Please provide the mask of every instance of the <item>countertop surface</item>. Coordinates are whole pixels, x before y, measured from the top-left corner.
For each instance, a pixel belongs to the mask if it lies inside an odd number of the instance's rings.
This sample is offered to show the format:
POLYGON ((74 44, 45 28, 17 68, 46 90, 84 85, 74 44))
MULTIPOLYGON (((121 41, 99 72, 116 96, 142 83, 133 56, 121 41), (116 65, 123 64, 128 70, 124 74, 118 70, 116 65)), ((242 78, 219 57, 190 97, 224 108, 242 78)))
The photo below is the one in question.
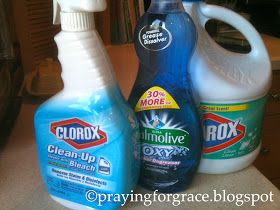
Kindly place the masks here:
MULTIPOLYGON (((38 164, 33 124, 33 118, 34 112, 38 105, 32 104, 23 104, 19 117, 11 135, 4 148, 0 149, 0 210, 7 210, 13 209, 18 210, 38 210, 42 209, 47 210, 61 210, 65 208, 55 202, 49 197, 46 189, 41 179, 38 164)), ((273 193, 273 202, 257 202, 253 208, 250 203, 244 203, 243 209, 263 209, 276 210, 280 209, 280 195, 279 190, 266 179, 255 167, 252 166, 242 171, 226 175, 208 175, 198 174, 195 178, 190 188, 185 193, 196 195, 198 193, 207 193, 213 197, 213 190, 217 190, 217 193, 222 193, 222 190, 225 190, 226 194, 248 194, 266 194, 273 193)), ((171 203, 154 202, 148 209, 162 209, 160 210, 170 209, 241 209, 233 202, 185 202, 177 207, 173 207, 171 203)), ((147 209, 142 202, 130 203, 122 209, 133 209, 138 210, 147 209)), ((140 188, 135 192, 149 192, 140 188)))

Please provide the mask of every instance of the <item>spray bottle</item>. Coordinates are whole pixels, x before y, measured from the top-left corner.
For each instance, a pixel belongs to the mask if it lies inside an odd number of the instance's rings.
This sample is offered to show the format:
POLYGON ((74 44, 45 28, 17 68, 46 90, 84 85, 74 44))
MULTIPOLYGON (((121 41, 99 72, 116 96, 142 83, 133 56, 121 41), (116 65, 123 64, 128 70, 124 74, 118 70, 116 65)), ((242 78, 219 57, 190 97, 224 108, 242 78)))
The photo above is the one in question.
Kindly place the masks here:
POLYGON ((112 194, 131 193, 138 180, 139 157, 138 144, 138 125, 133 112, 126 103, 112 72, 112 66, 99 36, 95 28, 93 12, 103 11, 106 7, 106 0, 54 0, 54 22, 61 25, 62 31, 55 38, 58 48, 59 54, 58 58, 62 66, 62 76, 64 83, 63 90, 40 106, 35 115, 35 126, 41 172, 43 180, 47 187, 49 193, 54 200, 71 209, 116 209, 120 207, 121 202, 113 201, 99 201, 98 194, 112 194))

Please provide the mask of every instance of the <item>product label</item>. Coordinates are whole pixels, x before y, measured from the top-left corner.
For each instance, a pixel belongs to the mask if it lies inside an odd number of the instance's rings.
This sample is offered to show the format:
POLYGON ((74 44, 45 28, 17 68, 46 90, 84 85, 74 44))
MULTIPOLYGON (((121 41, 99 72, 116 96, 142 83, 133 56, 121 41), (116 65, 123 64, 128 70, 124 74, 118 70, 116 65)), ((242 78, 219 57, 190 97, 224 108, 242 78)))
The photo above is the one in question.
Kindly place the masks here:
MULTIPOLYGON (((65 180, 69 180, 75 177, 75 181, 81 184, 90 185, 89 179, 79 173, 92 174, 97 174, 109 176, 111 175, 111 169, 112 165, 109 160, 104 157, 94 155, 90 152, 86 152, 85 149, 97 147, 107 142, 107 134, 103 131, 101 129, 99 125, 94 126, 77 118, 65 120, 51 123, 50 130, 54 135, 57 141, 47 145, 48 160, 49 170, 50 174, 65 180), (72 147, 66 149, 63 145, 57 144, 60 140, 72 147), (59 169, 59 168, 71 170, 67 172, 59 169)), ((107 181, 101 179, 95 178, 98 182, 92 184, 91 186, 95 186, 99 189, 106 189, 107 181)))
MULTIPOLYGON (((143 141, 143 143, 158 145, 171 146, 177 146, 184 147, 188 148, 189 142, 188 138, 189 134, 185 131, 177 129, 159 129, 147 128, 142 129, 141 138, 143 141)), ((152 126, 155 123, 153 122, 152 126)))
POLYGON ((77 149, 84 149, 96 146, 103 144, 107 142, 107 137, 106 133, 102 131, 98 125, 97 126, 93 126, 87 123, 76 118, 72 119, 66 120, 65 121, 55 122, 51 124, 51 131, 56 137, 56 138, 64 141, 70 145, 77 149))
POLYGON ((190 135, 186 128, 184 121, 183 123, 182 113, 178 104, 168 92, 159 86, 155 86, 147 90, 141 97, 136 105, 135 110, 140 121, 140 135, 142 154, 142 167, 147 171, 160 174, 159 176, 168 172, 172 177, 171 173, 177 173, 182 164, 186 160, 185 158, 189 155, 190 145, 190 135))
POLYGON ((161 165, 164 166, 176 166, 180 165, 181 161, 177 160, 173 160, 174 156, 187 156, 189 149, 190 139, 189 133, 182 129, 171 124, 171 118, 169 122, 167 113, 162 119, 157 115, 151 114, 152 118, 150 120, 148 116, 143 117, 148 121, 145 122, 141 121, 141 136, 143 160, 154 164, 158 165, 156 168, 161 165))
POLYGON ((172 41, 172 36, 170 32, 165 27, 165 23, 158 20, 157 20, 151 25, 146 26, 141 29, 139 33, 139 38, 138 36, 139 41, 144 48, 148 50, 154 51, 158 51, 166 49, 171 43, 172 41))
POLYGON ((146 91, 139 100, 137 104, 136 103, 135 111, 137 112, 146 110, 163 109, 180 109, 177 103, 169 93, 162 88, 158 86, 155 86, 146 91))
POLYGON ((263 98, 258 100, 241 104, 207 104, 205 103, 201 104, 201 109, 204 114, 204 122, 203 126, 204 130, 204 142, 203 157, 207 159, 227 159, 240 157, 248 154, 254 151, 260 145, 262 124, 264 113, 266 98, 263 98))
MULTIPOLYGON (((130 109, 123 107, 124 111, 119 111, 120 106, 110 106, 110 109, 105 109, 99 105, 94 107, 91 115, 87 115, 89 106, 84 106, 80 104, 81 108, 70 109, 68 104, 75 104, 76 101, 65 103, 61 106, 56 104, 49 106, 64 118, 46 118, 46 110, 40 110, 35 118, 36 124, 36 136, 38 147, 42 176, 48 188, 48 192, 53 196, 96 209, 100 208, 95 200, 89 200, 87 196, 87 191, 93 191, 97 193, 125 193, 133 187, 138 179, 139 168, 138 163, 140 159, 139 133, 136 119, 130 109), (81 117, 72 117, 74 114, 81 117), (82 108, 87 108, 86 112, 82 108)), ((120 204, 115 202, 103 203, 102 209, 117 209, 120 204)), ((103 99, 102 105, 107 106, 103 99)), ((103 92, 99 95, 106 95, 103 92)))

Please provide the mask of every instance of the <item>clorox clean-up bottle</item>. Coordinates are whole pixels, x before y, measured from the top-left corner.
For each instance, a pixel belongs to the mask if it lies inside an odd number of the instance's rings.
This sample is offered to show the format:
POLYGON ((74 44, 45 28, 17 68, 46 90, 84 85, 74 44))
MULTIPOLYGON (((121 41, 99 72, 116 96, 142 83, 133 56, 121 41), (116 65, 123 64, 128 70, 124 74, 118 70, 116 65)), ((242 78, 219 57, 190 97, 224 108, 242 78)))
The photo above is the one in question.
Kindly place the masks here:
POLYGON ((115 80, 112 71, 112 67, 97 31, 95 29, 93 12, 103 11, 106 7, 106 0, 54 0, 55 23, 60 23, 60 16, 62 31, 55 38, 59 52, 59 59, 62 65, 64 86, 62 91, 42 105, 37 111, 35 117, 35 124, 41 174, 51 196, 54 200, 67 207, 73 209, 116 209, 120 208, 120 202, 111 200, 106 202, 98 203, 98 194, 112 194, 131 193, 138 181, 139 173, 139 158, 138 143, 139 137, 138 124, 134 114, 125 101, 115 80), (58 13, 61 8, 62 13, 58 13))
POLYGON ((200 97, 200 106, 203 113, 204 123, 204 146, 202 159, 199 168, 200 172, 212 174, 228 173, 243 169, 251 164, 256 158, 259 153, 261 146, 261 133, 266 101, 266 96, 270 87, 271 81, 271 66, 268 54, 264 44, 260 36, 251 24, 241 16, 234 12, 218 6, 209 5, 196 0, 184 0, 184 6, 188 14, 190 14, 194 21, 198 32, 198 44, 194 55, 191 62, 191 75, 195 89, 200 97), (222 21, 234 27, 242 33, 247 39, 251 46, 251 52, 245 54, 233 53, 221 47, 210 37, 205 29, 205 24, 210 19, 214 19, 222 21))
POLYGON ((188 72, 188 66, 196 44, 197 36, 194 24, 191 19, 185 12, 181 0, 152 0, 151 4, 147 12, 139 21, 135 34, 135 46, 140 62, 139 72, 129 102, 134 109, 140 122, 141 156, 141 167, 140 182, 142 186, 152 190, 158 190, 162 192, 175 192, 184 190, 190 184, 198 166, 201 154, 202 146, 202 130, 198 113, 193 97, 191 85, 188 72))

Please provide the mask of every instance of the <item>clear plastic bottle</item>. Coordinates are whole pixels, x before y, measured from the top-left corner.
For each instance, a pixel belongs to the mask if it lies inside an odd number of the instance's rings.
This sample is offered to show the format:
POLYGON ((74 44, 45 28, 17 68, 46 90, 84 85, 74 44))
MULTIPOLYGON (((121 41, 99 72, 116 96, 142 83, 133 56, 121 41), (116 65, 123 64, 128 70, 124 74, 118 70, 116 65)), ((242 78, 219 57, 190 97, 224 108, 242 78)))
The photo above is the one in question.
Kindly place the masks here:
MULTIPOLYGON (((58 0, 62 10, 61 17, 62 31, 55 38, 59 52, 59 59, 62 65, 62 76, 64 83, 63 90, 40 106, 35 115, 35 126, 41 172, 44 181, 52 198, 66 207, 73 209, 120 209, 121 202, 109 202, 98 203, 98 193, 112 194, 131 193, 137 183, 139 174, 139 157, 138 144, 139 136, 138 125, 135 115, 123 97, 112 72, 112 67, 100 38, 94 26, 93 12, 102 11, 106 8, 106 1, 80 0, 58 0)), ((55 4, 55 14, 58 5, 55 4)))

